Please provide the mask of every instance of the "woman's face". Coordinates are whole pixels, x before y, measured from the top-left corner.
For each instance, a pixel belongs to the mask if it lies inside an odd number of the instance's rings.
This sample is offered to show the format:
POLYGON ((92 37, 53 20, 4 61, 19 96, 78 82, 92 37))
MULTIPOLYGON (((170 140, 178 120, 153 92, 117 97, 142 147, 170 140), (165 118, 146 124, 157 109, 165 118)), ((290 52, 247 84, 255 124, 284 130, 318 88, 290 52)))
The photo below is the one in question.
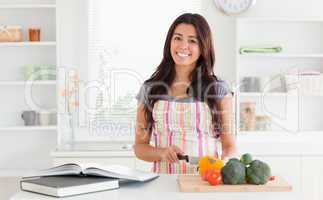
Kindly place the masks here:
POLYGON ((174 61, 176 66, 195 67, 198 59, 201 53, 200 52, 199 44, 195 28, 193 25, 183 23, 178 25, 177 26, 174 31, 171 41, 171 55, 174 61))

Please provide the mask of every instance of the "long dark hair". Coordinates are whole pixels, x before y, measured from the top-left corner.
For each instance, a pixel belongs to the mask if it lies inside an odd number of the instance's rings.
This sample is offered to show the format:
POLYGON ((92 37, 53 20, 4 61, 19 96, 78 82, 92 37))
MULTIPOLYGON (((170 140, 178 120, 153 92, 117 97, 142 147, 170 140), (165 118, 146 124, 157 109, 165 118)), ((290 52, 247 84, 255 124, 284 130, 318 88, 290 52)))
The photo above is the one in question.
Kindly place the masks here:
POLYGON ((175 69, 175 65, 170 50, 171 42, 175 28, 180 24, 187 24, 192 25, 196 28, 197 37, 201 54, 197 61, 197 65, 190 75, 191 83, 186 92, 190 96, 199 101, 205 101, 208 105, 212 113, 212 122, 215 123, 215 117, 217 109, 215 108, 216 104, 215 95, 214 82, 218 79, 214 74, 213 68, 215 60, 214 50, 211 32, 210 28, 205 18, 198 14, 186 13, 181 15, 173 22, 168 31, 165 43, 164 45, 163 58, 156 70, 149 79, 145 81, 145 85, 150 85, 150 86, 146 93, 147 101, 144 106, 145 115, 148 125, 147 129, 150 134, 154 123, 152 113, 152 109, 156 101, 160 100, 162 95, 166 95, 174 80, 176 72, 175 69))

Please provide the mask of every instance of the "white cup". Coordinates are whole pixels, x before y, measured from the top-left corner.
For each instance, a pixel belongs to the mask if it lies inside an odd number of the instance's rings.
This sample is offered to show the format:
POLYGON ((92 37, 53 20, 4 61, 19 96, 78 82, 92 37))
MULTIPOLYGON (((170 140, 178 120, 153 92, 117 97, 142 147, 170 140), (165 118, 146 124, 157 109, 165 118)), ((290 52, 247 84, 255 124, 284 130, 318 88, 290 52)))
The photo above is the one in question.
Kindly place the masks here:
POLYGON ((51 115, 52 113, 50 112, 42 111, 38 113, 38 121, 41 126, 46 126, 51 125, 51 115))
POLYGON ((271 79, 270 77, 260 77, 260 82, 259 80, 260 84, 260 91, 262 92, 266 92, 270 91, 271 87, 270 83, 271 79))

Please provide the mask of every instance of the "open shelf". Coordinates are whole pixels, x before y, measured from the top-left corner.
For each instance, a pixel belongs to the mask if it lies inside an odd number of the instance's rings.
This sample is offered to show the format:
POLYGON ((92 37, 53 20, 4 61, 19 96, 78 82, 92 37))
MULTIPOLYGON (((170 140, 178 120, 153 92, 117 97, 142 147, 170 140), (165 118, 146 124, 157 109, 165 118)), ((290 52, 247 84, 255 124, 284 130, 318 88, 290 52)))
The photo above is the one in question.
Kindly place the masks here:
MULTIPOLYGON (((278 136, 287 136, 302 135, 312 133, 323 133, 323 126, 319 119, 323 110, 322 101, 323 93, 318 86, 320 85, 319 80, 313 79, 313 83, 309 81, 308 86, 300 80, 293 82, 286 78, 285 74, 295 74, 297 69, 304 72, 308 71, 323 72, 323 47, 322 42, 323 26, 323 18, 257 18, 248 17, 236 19, 236 81, 242 84, 241 91, 247 91, 252 88, 251 84, 258 84, 247 81, 245 86, 242 81, 244 77, 255 77, 259 78, 259 88, 265 89, 265 92, 237 92, 236 113, 236 127, 245 127, 241 130, 250 129, 243 126, 250 120, 256 121, 260 126, 269 122, 272 128, 268 131, 243 131, 237 130, 237 135, 242 136, 260 137, 268 138, 278 136), (241 48, 272 47, 278 46, 282 47, 282 51, 278 53, 250 53, 240 54, 241 48), (264 116, 270 119, 266 121, 264 116), (279 92, 268 92, 270 91, 281 91, 279 92), (314 90, 306 89, 303 88, 311 88, 314 90)), ((258 89, 253 91, 262 91, 258 89)))
POLYGON ((0 131, 33 131, 42 130, 40 131, 49 130, 57 130, 57 126, 9 126, 7 127, 0 127, 0 131))
POLYGON ((26 47, 31 46, 56 46, 56 42, 54 41, 42 41, 40 42, 6 42, 0 43, 0 47, 18 47, 22 46, 26 47))
POLYGON ((0 9, 34 9, 51 8, 56 8, 56 5, 52 4, 1 4, 0 7, 0 9))
POLYGON ((17 86, 34 85, 51 85, 55 86, 56 85, 56 81, 54 80, 52 81, 0 81, 0 86, 17 86))

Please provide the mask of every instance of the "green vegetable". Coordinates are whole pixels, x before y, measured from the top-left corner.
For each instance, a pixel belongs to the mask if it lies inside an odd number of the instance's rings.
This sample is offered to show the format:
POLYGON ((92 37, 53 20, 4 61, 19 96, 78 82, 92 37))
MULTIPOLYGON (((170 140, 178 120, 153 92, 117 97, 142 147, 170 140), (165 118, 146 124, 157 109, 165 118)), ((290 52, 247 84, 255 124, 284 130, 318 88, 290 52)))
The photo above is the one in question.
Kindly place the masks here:
POLYGON ((246 171, 246 179, 248 183, 258 185, 267 183, 269 179, 271 176, 271 170, 268 164, 259 160, 256 160, 252 161, 246 171))
POLYGON ((236 158, 231 158, 231 160, 230 158, 228 162, 240 162, 240 160, 236 158))
POLYGON ((252 161, 253 160, 251 154, 247 153, 245 155, 244 153, 241 157, 240 161, 246 165, 246 166, 250 164, 252 161))
POLYGON ((238 184, 242 184, 246 183, 246 169, 245 165, 235 158, 231 158, 221 170, 221 173, 224 185, 225 184, 235 185, 238 184))

